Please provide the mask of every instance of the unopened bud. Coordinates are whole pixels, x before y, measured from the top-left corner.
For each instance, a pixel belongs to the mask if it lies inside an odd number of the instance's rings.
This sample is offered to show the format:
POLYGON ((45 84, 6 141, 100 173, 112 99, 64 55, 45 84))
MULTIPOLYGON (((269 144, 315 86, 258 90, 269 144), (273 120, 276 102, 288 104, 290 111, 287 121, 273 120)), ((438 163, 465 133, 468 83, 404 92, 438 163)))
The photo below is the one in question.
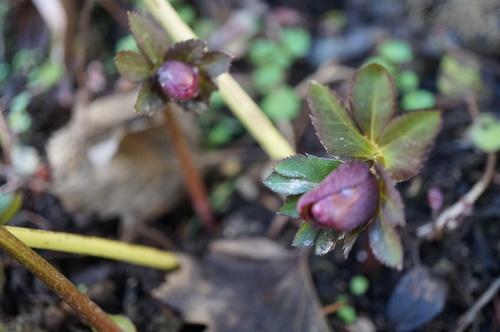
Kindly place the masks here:
POLYGON ((156 79, 163 92, 172 100, 181 102, 195 98, 199 92, 199 77, 197 68, 189 64, 178 61, 166 61, 156 72, 156 79))
POLYGON ((367 164, 358 161, 354 161, 340 165, 326 177, 323 181, 310 191, 304 194, 299 200, 297 206, 298 214, 316 228, 321 229, 325 229, 329 228, 341 231, 355 228, 369 221, 375 214, 379 205, 380 193, 379 185, 375 175, 371 173, 367 164))

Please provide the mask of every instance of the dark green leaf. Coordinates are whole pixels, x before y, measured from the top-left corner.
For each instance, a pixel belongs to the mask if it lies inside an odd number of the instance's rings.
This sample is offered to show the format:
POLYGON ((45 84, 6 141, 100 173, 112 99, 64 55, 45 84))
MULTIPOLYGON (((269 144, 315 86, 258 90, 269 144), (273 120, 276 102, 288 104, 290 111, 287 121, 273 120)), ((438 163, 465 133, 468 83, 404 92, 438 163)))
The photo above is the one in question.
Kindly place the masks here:
POLYGON ((361 231, 364 229, 365 225, 356 228, 345 232, 345 237, 343 247, 343 252, 345 259, 348 256, 351 250, 361 231))
POLYGON ((370 224, 369 235, 371 249, 375 257, 382 263, 390 267, 401 269, 403 262, 403 248, 399 236, 394 228, 386 224, 381 212, 378 217, 370 224))
POLYGON ((323 255, 333 250, 335 246, 345 235, 345 231, 338 231, 331 229, 323 229, 325 230, 320 230, 316 241, 315 251, 316 255, 323 255))
POLYGON ((160 29, 149 20, 137 13, 128 12, 128 14, 130 29, 139 48, 148 61, 155 67, 160 66, 163 62, 164 56, 170 45, 169 40, 164 31, 160 29))
POLYGON ((137 83, 142 82, 148 79, 152 74, 153 67, 146 59, 143 55, 133 51, 125 50, 117 54, 114 60, 119 73, 126 79, 131 82, 137 83))
POLYGON ((309 155, 306 156, 300 155, 285 158, 276 163, 273 167, 274 171, 286 177, 297 178, 304 178, 315 183, 319 183, 329 174, 341 164, 340 162, 335 160, 317 157, 309 155))
POLYGON ((414 176, 420 171, 429 148, 439 130, 441 123, 441 115, 439 111, 416 111, 404 115, 394 119, 382 134, 378 142, 384 159, 386 168, 394 179, 398 181, 406 180, 414 176))
POLYGON ((181 42, 177 43, 172 47, 168 51, 165 57, 165 60, 177 60, 183 62, 190 63, 194 65, 198 65, 201 61, 204 54, 205 42, 198 39, 191 39, 181 42))
POLYGON ((356 75, 352 86, 351 107, 355 121, 365 136, 373 142, 376 142, 381 133, 390 121, 394 114, 396 108, 395 99, 395 88, 393 80, 388 71, 383 67, 377 64, 373 63, 361 69, 356 75))
POLYGON ((264 182, 265 185, 272 190, 277 193, 288 195, 295 195, 304 193, 314 188, 317 184, 310 181, 304 178, 294 178, 286 177, 276 173, 272 173, 264 182))
POLYGON ((18 213, 21 207, 22 203, 22 195, 18 194, 4 194, 0 193, 0 225, 6 224, 18 213))
POLYGON ((215 78, 221 74, 229 71, 233 57, 223 52, 213 51, 209 51, 204 53, 199 66, 202 69, 206 71, 211 78, 215 78))
POLYGON ((328 153, 337 156, 348 156, 361 159, 371 159, 375 155, 377 151, 376 147, 361 134, 355 125, 349 114, 338 99, 332 95, 328 88, 316 82, 310 84, 308 100, 311 111, 313 124, 317 132, 318 136, 328 153))
POLYGON ((155 112, 160 111, 165 106, 165 102, 162 99, 158 94, 152 82, 146 82, 142 87, 139 93, 137 101, 135 105, 135 110, 139 113, 150 115, 155 112))
POLYGON ((395 186, 395 182, 387 171, 384 166, 378 163, 374 163, 375 170, 376 170, 380 177, 380 181, 381 203, 382 213, 384 217, 384 221, 390 226, 396 226, 398 225, 403 226, 405 223, 404 209, 404 205, 403 201, 399 192, 395 186))
POLYGON ((278 213, 284 215, 288 216, 292 218, 300 219, 301 218, 297 210, 297 203, 301 195, 291 195, 286 197, 285 204, 279 209, 278 213))
POLYGON ((313 245, 318 234, 319 230, 314 228, 307 222, 305 222, 300 228, 297 232, 293 241, 292 246, 297 247, 308 247, 313 245))

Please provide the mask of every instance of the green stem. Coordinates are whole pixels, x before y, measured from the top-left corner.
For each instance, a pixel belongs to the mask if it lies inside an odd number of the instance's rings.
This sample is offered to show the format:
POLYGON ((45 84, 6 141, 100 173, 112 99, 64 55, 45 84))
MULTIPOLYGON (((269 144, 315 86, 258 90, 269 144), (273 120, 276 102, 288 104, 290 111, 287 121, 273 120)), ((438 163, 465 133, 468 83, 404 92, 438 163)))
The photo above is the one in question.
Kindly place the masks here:
POLYGON ((33 248, 44 249, 87 255, 123 261, 165 270, 169 270, 179 267, 179 261, 173 253, 144 246, 134 245, 117 241, 93 237, 64 233, 31 229, 6 226, 2 228, 11 233, 28 246, 33 248))
MULTIPOLYGON (((278 131, 255 103, 234 79, 228 74, 222 74, 218 79, 219 86, 221 95, 229 107, 235 115, 247 129, 250 133, 272 159, 280 159, 296 153, 294 150, 282 135, 278 131)), ((142 0, 151 13, 163 27, 174 41, 178 42, 183 40, 197 38, 193 31, 182 20, 167 0, 142 0)))
POLYGON ((100 332, 121 332, 121 330, 102 309, 81 292, 65 277, 45 260, 8 231, 6 227, 0 226, 0 247, 24 266, 58 295, 63 299, 77 312, 80 317, 95 329, 100 332))

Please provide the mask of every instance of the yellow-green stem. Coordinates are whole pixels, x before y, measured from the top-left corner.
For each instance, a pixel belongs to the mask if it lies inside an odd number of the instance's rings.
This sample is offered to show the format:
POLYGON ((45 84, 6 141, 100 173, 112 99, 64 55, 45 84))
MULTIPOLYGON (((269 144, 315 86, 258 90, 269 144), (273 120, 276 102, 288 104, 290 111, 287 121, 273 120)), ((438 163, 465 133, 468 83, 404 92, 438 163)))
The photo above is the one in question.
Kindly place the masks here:
POLYGON ((6 227, 0 226, 0 247, 24 266, 58 295, 63 299, 77 312, 80 317, 95 329, 100 332, 121 332, 121 330, 102 309, 81 292, 65 277, 45 260, 8 231, 6 227))
POLYGON ((122 242, 100 238, 64 233, 31 229, 16 227, 5 226, 4 228, 13 234, 28 246, 33 248, 44 249, 87 255, 123 261, 165 270, 170 270, 179 267, 179 261, 173 253, 144 246, 130 244, 122 242))
MULTIPOLYGON (((223 74, 218 79, 220 92, 227 105, 255 139, 267 153, 271 159, 278 159, 286 157, 295 153, 295 151, 264 114, 256 104, 233 78, 228 74, 223 74)), ((173 40, 177 42, 188 39, 197 38, 193 31, 185 24, 167 0, 143 0, 143 2, 152 14, 164 28, 173 40)))

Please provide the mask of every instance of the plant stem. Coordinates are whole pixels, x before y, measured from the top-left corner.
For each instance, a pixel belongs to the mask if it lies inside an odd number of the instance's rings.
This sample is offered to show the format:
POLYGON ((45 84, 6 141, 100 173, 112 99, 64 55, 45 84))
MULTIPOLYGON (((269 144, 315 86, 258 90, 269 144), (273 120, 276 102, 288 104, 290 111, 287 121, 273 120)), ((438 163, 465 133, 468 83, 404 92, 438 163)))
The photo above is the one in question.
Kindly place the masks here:
MULTIPOLYGON (((272 159, 280 159, 296 153, 294 150, 282 135, 278 131, 255 103, 234 79, 227 73, 221 75, 218 80, 221 95, 230 109, 241 122, 260 145, 272 159)), ((182 20, 168 1, 162 0, 143 0, 143 2, 149 10, 152 15, 157 19, 173 40, 177 42, 189 39, 197 38, 193 31, 182 20)))
POLYGON ((214 228, 216 219, 208 200, 208 195, 199 172, 195 166, 187 143, 184 135, 179 125, 176 117, 174 108, 177 105, 168 101, 164 109, 166 130, 170 137, 176 154, 181 166, 181 168, 185 183, 194 209, 201 219, 205 228, 210 231, 214 228))
POLYGON ((24 266, 51 289, 60 297, 66 301, 78 314, 83 320, 100 332, 121 332, 121 330, 102 309, 81 292, 65 277, 45 260, 8 231, 6 227, 0 226, 0 247, 24 266))
POLYGON ((93 256, 123 261, 151 267, 164 270, 170 270, 178 267, 179 263, 175 255, 170 252, 144 246, 134 245, 122 242, 100 238, 57 232, 32 229, 18 227, 4 226, 11 233, 28 246, 32 248, 45 249, 93 256))

